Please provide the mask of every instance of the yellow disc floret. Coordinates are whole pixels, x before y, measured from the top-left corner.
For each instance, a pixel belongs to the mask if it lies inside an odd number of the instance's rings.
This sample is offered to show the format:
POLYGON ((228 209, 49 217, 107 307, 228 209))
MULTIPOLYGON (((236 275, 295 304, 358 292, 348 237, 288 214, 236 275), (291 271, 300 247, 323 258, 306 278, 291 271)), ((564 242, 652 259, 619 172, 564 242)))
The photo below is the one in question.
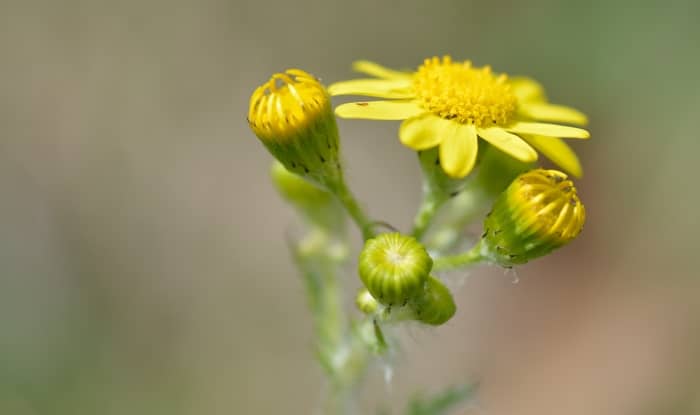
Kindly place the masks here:
POLYGON ((256 89, 250 99, 248 119, 251 128, 257 136, 264 140, 278 141, 284 141, 294 136, 297 132, 306 128, 319 117, 330 110, 330 100, 325 88, 311 75, 304 71, 297 69, 289 69, 282 73, 274 74, 268 81, 256 89))
POLYGON ((473 67, 469 61, 461 62, 453 62, 449 55, 440 59, 436 57, 425 60, 414 75, 413 83, 417 98, 425 109, 445 119, 451 119, 464 124, 473 124, 479 127, 487 127, 507 124, 515 113, 517 101, 505 74, 498 75, 494 74, 489 66, 479 68, 473 67))

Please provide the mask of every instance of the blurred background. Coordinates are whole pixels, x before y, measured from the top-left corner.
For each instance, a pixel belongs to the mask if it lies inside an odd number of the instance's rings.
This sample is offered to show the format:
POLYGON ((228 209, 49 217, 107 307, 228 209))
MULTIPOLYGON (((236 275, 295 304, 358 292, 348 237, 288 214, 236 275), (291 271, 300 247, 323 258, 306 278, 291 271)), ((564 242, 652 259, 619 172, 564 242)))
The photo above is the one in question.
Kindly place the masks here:
MULTIPOLYGON (((399 410, 409 395, 480 378, 479 401, 457 412, 468 414, 700 414, 700 281, 695 260, 700 224, 697 159, 700 149, 697 115, 700 111, 700 3, 696 1, 399 1, 93 0, 0 0, 0 415, 78 414, 310 414, 319 409, 324 380, 312 354, 312 330, 301 283, 290 262, 283 236, 295 218, 269 185, 268 170, 271 158, 249 130, 245 120, 250 92, 273 73, 292 66, 308 70, 328 83, 352 77, 350 62, 363 57, 397 68, 416 67, 424 57, 447 54, 513 74, 527 74, 545 83, 552 101, 578 107, 590 116, 591 141, 572 143, 582 158, 586 176, 578 184, 589 214, 585 232, 569 247, 517 270, 517 279, 492 266, 473 271, 456 293, 459 314, 446 326, 435 329, 412 328, 394 367, 394 381, 386 386, 380 370, 371 372, 361 407, 369 414, 379 405, 399 410)), ((420 197, 419 173, 415 157, 395 139, 398 122, 339 121, 350 183, 373 215, 406 229, 420 197)), ((350 268, 347 284, 354 287, 358 281, 350 268)))

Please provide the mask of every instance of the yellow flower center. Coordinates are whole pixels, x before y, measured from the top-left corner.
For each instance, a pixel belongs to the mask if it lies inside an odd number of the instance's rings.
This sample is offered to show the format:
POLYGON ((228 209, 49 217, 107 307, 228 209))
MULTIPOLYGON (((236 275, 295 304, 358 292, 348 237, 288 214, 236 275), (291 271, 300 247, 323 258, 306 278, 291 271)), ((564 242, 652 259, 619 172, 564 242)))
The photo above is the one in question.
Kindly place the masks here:
POLYGON ((562 244, 576 237, 580 232, 585 221, 585 209, 578 196, 574 185, 565 174, 555 170, 536 169, 520 176, 509 189, 511 205, 520 207, 521 221, 527 227, 532 227, 538 233, 562 244))
POLYGON ((262 139, 274 141, 283 141, 307 126, 325 112, 330 112, 330 100, 325 88, 311 75, 299 69, 289 69, 283 73, 274 74, 269 80, 254 91, 250 99, 248 122, 255 133, 262 139))
POLYGON ((449 56, 445 56, 442 60, 436 57, 425 60, 415 73, 413 83, 417 97, 425 109, 445 119, 453 119, 461 123, 469 123, 481 127, 507 124, 516 109, 516 98, 512 92, 506 74, 497 75, 493 74, 490 67, 474 68, 469 61, 461 62, 453 62, 449 56))

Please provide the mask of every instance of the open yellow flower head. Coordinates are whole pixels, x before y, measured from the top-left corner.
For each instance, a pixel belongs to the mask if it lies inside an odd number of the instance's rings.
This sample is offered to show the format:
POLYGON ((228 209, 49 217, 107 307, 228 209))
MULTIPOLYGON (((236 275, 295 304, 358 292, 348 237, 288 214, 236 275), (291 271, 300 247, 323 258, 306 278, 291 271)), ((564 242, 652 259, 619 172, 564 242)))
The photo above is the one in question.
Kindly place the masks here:
POLYGON ((580 176, 582 172, 576 155, 561 138, 587 139, 590 135, 586 130, 557 124, 562 123, 582 125, 587 122, 585 115, 574 109, 547 103, 542 86, 527 78, 510 78, 505 74, 494 73, 489 66, 475 68, 470 61, 456 62, 446 55, 442 59, 435 57, 428 59, 413 72, 395 71, 367 61, 356 62, 354 66, 357 71, 373 75, 377 79, 359 79, 335 83, 328 88, 331 95, 355 95, 385 98, 381 100, 356 102, 340 105, 335 109, 339 117, 384 120, 404 120, 399 131, 400 142, 413 149, 419 151, 439 146, 440 163, 445 173, 454 178, 461 178, 470 173, 476 163, 479 136, 498 149, 523 162, 536 161, 538 150, 573 175, 580 176))
POLYGON ((323 184, 328 177, 337 175, 339 168, 339 143, 337 127, 331 108, 329 96, 323 85, 311 75, 299 69, 289 69, 283 73, 274 74, 268 81, 256 89, 251 96, 248 117, 250 128, 271 153, 289 170, 323 184))
POLYGON ((518 176, 504 192, 499 196, 484 223, 484 234, 482 240, 482 254, 487 258, 504 266, 524 263, 530 260, 547 254, 553 250, 566 244, 578 236, 582 229, 585 221, 585 209, 578 196, 575 186, 564 173, 554 170, 535 169, 518 176))

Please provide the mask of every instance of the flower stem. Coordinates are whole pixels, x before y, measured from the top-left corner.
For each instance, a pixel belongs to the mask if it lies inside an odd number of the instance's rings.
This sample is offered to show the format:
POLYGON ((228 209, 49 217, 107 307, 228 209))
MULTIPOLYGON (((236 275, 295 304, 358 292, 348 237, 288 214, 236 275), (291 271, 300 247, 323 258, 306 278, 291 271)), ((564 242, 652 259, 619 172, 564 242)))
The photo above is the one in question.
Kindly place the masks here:
POLYGON ((308 302, 314 321, 316 355, 327 376, 329 389, 325 400, 324 412, 330 415, 346 415, 351 413, 351 401, 356 383, 367 365, 367 355, 363 349, 358 350, 352 337, 354 333, 348 330, 347 317, 344 311, 342 301, 342 288, 338 274, 345 256, 337 254, 339 248, 344 249, 345 242, 333 238, 325 229, 316 228, 311 230, 302 240, 291 245, 293 255, 297 266, 301 272, 305 283, 308 302))
POLYGON ((360 230, 365 241, 375 236, 372 223, 368 216, 361 207, 347 185, 343 177, 341 176, 335 180, 327 182, 326 185, 329 191, 334 194, 343 205, 360 230))
POLYGON ((414 225, 411 234, 413 237, 420 241, 432 222, 437 212, 447 199, 442 193, 435 192, 432 188, 427 188, 423 193, 423 199, 414 220, 414 225))
POLYGON ((481 241, 468 251, 460 254, 448 256, 440 257, 434 260, 433 269, 437 271, 442 270, 448 270, 478 263, 485 259, 482 253, 481 241))

